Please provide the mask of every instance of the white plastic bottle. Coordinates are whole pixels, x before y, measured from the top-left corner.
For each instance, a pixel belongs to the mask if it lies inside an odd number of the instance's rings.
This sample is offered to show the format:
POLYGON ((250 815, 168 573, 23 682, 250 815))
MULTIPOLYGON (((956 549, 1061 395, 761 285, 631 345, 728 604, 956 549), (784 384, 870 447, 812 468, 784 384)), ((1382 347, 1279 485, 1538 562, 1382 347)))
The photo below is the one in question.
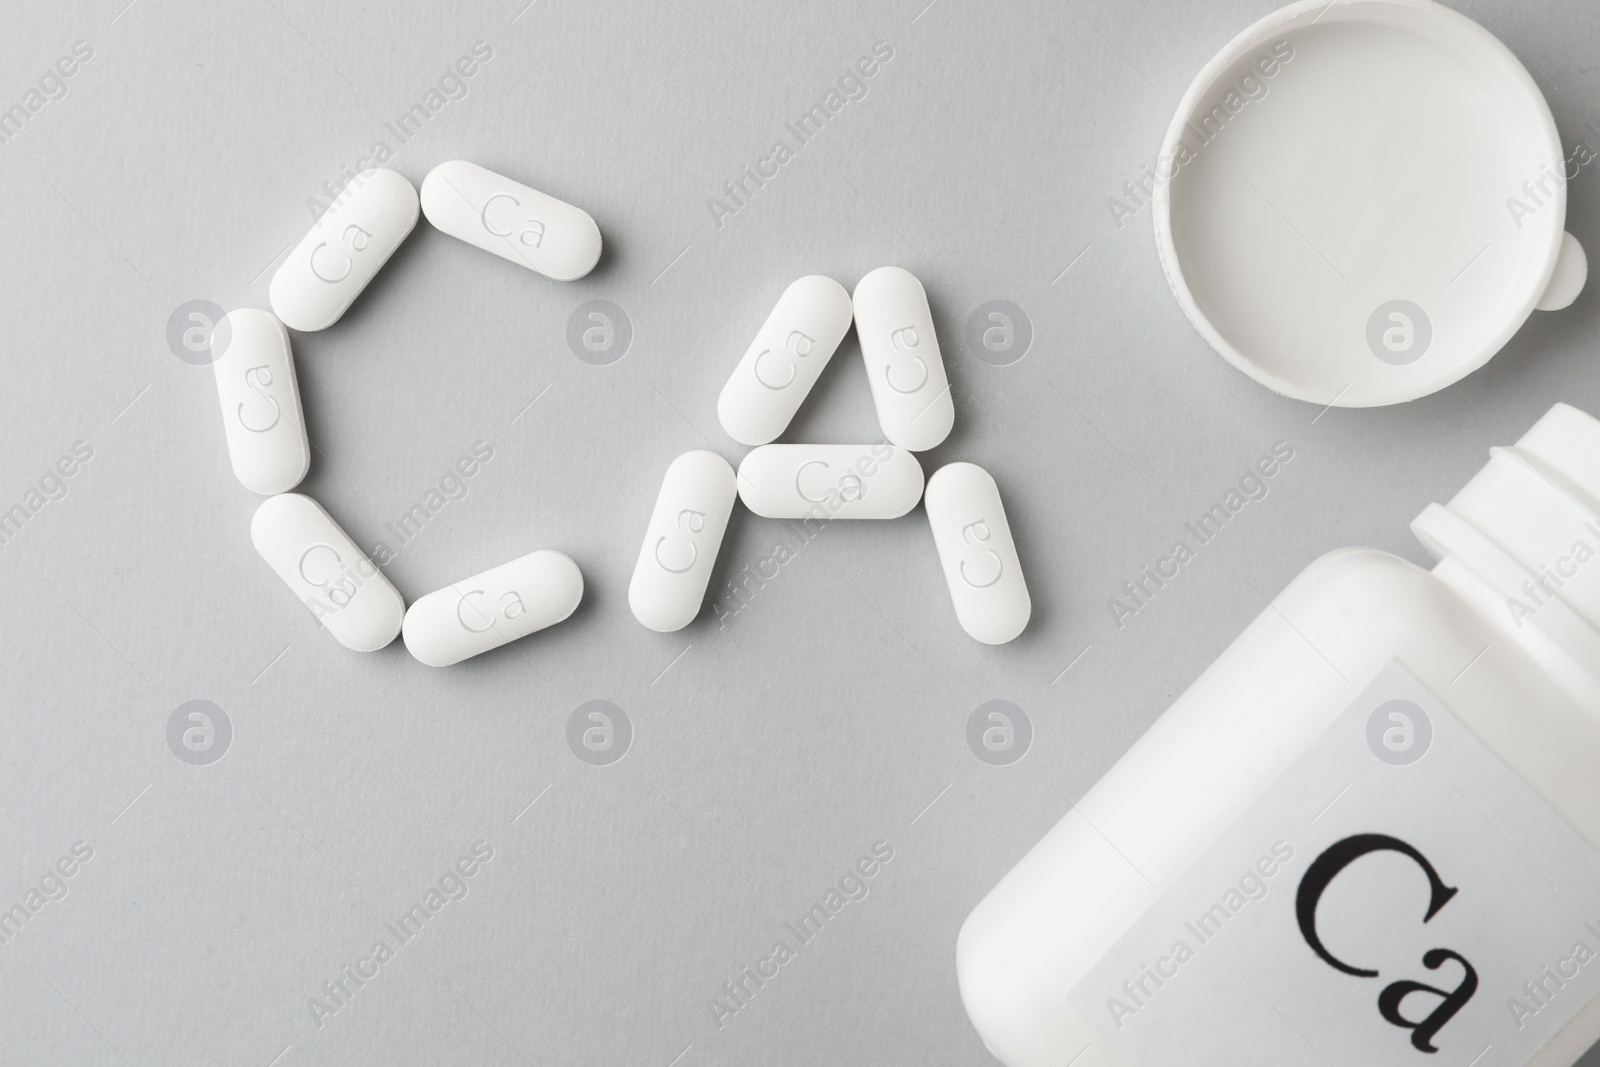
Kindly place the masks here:
POLYGON ((1411 527, 1439 563, 1430 571, 1378 550, 1339 549, 1300 574, 1117 764, 976 907, 959 932, 957 962, 962 998, 987 1047, 1010 1067, 1165 1067, 1216 1064, 1570 1067, 1600 1036, 1600 595, 1600 421, 1558 404, 1513 447, 1492 449, 1490 463, 1446 506, 1430 505, 1411 527))

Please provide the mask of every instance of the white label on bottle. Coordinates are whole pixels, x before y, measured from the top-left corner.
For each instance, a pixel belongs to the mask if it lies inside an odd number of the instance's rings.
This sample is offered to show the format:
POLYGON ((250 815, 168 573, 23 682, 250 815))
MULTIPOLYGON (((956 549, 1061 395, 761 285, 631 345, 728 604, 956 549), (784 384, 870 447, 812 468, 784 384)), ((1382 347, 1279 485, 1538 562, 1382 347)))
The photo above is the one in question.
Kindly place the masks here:
POLYGON ((1066 995, 1129 1058, 1142 1067, 1272 1064, 1276 1067, 1521 1067, 1600 990, 1600 855, 1521 778, 1477 740, 1410 672, 1397 663, 1387 668, 1066 995))

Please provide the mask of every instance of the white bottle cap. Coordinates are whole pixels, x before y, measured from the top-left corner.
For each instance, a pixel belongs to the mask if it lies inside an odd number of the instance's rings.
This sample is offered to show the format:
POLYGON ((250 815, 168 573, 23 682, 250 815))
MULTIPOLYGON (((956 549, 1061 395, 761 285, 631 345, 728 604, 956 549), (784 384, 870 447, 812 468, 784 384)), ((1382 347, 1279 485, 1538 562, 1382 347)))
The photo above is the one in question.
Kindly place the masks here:
POLYGON ((1581 291, 1587 272, 1583 249, 1565 230, 1567 179, 1594 157, 1566 159, 1549 106, 1516 55, 1477 22, 1431 0, 1299 0, 1248 27, 1203 68, 1180 103, 1154 170, 1112 207, 1131 215, 1151 195, 1157 247, 1167 280, 1182 310, 1208 343, 1232 365, 1279 393, 1321 405, 1364 407, 1412 400, 1454 383, 1489 360, 1535 311, 1565 308, 1581 291))

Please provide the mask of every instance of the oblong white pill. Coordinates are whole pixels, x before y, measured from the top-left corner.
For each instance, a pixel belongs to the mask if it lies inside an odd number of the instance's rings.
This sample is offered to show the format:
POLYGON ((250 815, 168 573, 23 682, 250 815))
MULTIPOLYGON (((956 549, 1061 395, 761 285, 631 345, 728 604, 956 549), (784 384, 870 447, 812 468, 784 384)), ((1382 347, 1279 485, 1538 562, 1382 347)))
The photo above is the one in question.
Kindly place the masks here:
POLYGON ((972 637, 985 644, 1003 644, 1021 634, 1031 616, 1031 602, 996 482, 982 467, 960 461, 940 468, 926 483, 925 504, 933 536, 960 625, 972 637))
POLYGON ((860 280, 853 295, 855 322, 876 411, 885 436, 891 443, 913 451, 927 451, 944 441, 954 424, 954 407, 925 291, 918 278, 900 267, 878 267, 860 280))
POLYGON ((581 209, 468 161, 456 160, 439 164, 428 173, 421 187, 421 207, 429 222, 442 232, 556 280, 574 280, 589 274, 600 258, 603 240, 594 218, 581 209))
POLYGON ((377 168, 358 173, 275 272, 268 291, 273 312, 290 328, 302 331, 321 330, 335 324, 415 226, 419 209, 417 192, 406 178, 392 170, 377 168))
POLYGON ((345 647, 358 651, 373 651, 389 645, 400 631, 406 607, 398 591, 318 503, 303 494, 287 493, 270 497, 257 508, 251 524, 251 538, 256 550, 329 632, 345 647))
POLYGON ((687 452, 673 461, 665 475, 629 588, 629 606, 640 623, 659 632, 671 632, 686 626, 699 614, 736 494, 734 471, 722 457, 707 450, 687 452))
POLYGON ((842 285, 830 277, 815 275, 800 278, 786 289, 723 388, 718 401, 718 418, 727 434, 744 445, 763 445, 776 439, 788 425, 850 328, 853 312, 851 298, 842 285))
POLYGON ((755 514, 768 518, 873 519, 899 518, 911 510, 922 497, 924 478, 920 464, 910 451, 883 443, 867 445, 772 444, 756 448, 745 457, 737 471, 740 500, 755 514))
POLYGON ((220 350, 213 362, 230 461, 236 477, 247 488, 261 495, 284 493, 300 483, 309 468, 310 454, 287 329, 272 313, 258 309, 237 309, 226 315, 213 334, 213 347, 220 350))
POLYGON ((419 661, 430 666, 445 667, 488 651, 567 619, 581 602, 584 586, 581 570, 567 555, 553 550, 539 550, 421 597, 405 611, 402 633, 407 650, 419 661))

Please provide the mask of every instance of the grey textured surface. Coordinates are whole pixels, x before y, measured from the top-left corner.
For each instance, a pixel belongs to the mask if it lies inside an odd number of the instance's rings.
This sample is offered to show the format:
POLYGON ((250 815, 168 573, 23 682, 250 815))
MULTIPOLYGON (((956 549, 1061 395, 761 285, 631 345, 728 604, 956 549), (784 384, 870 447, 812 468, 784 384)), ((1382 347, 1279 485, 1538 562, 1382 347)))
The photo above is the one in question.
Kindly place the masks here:
MULTIPOLYGON (((1147 163, 1188 80, 1268 0, 747 4, 706 0, 335 6, 295 1, 12 3, 0 49, 0 97, 9 107, 81 39, 94 55, 0 150, 7 385, 0 398, 7 508, 81 440, 94 454, 0 551, 3 578, 0 905, 21 901, 78 841, 94 853, 0 950, 0 1061, 8 1064, 677 1063, 991 1063, 960 1009, 953 964, 954 934, 972 906, 1297 571, 1326 549, 1364 543, 1424 561, 1405 526, 1559 399, 1600 412, 1596 299, 1532 321, 1482 373, 1403 409, 1323 413, 1260 389, 1209 352, 1171 301, 1156 262, 1147 209, 1119 230, 1107 203, 1147 163), (957 629, 924 519, 829 529, 797 549, 736 613, 663 637, 629 616, 625 587, 662 470, 690 447, 741 455, 714 417, 719 386, 786 283, 812 271, 853 282, 885 262, 912 268, 928 287, 953 383, 958 429, 927 463, 969 458, 1000 480, 1035 600, 1034 625, 1012 646, 982 648, 957 629), (466 157, 577 203, 597 217, 607 243, 600 269, 580 283, 551 283, 421 226, 339 326, 294 342, 316 459, 305 485, 369 549, 479 440, 494 456, 385 568, 408 598, 540 546, 566 550, 585 571, 588 599, 568 624, 454 669, 428 670, 396 646, 359 656, 323 635, 250 548, 251 497, 229 473, 210 372, 168 352, 167 317, 188 299, 264 307, 269 268, 310 223, 306 201, 382 139, 413 183, 438 161, 466 157), (1296 458, 1147 608, 1118 628, 1105 601, 1280 440, 1296 458), (743 207, 717 223, 708 202, 880 40, 894 55, 743 207), (716 1020, 709 1004, 880 841, 893 858, 735 1014, 716 1020), (999 298, 1027 312, 1033 344, 1020 362, 993 367, 964 346, 968 313, 999 298), (634 335, 621 360, 596 367, 568 351, 567 317, 594 298, 623 307, 634 335), (1024 708, 1033 729, 1025 759, 997 766, 968 749, 968 716, 997 698, 1024 708), (614 701, 631 723, 631 749, 607 766, 579 760, 567 743, 569 717, 589 700, 614 701), (233 731, 222 759, 194 766, 168 748, 168 718, 191 699, 220 706, 233 731), (406 144, 386 129, 479 41, 493 54, 406 144), (387 929, 480 841, 494 853, 409 942, 387 929), (335 1014, 307 1006, 382 938, 395 948, 335 1014)), ((1567 143, 1596 141, 1600 13, 1591 2, 1463 1, 1534 66, 1567 143)), ((868 440, 876 426, 853 338, 786 439, 868 440)), ((716 588, 774 554, 782 528, 740 513, 729 530, 716 588)), ((1568 227, 1594 248, 1600 188, 1589 167, 1572 184, 1568 227)))

